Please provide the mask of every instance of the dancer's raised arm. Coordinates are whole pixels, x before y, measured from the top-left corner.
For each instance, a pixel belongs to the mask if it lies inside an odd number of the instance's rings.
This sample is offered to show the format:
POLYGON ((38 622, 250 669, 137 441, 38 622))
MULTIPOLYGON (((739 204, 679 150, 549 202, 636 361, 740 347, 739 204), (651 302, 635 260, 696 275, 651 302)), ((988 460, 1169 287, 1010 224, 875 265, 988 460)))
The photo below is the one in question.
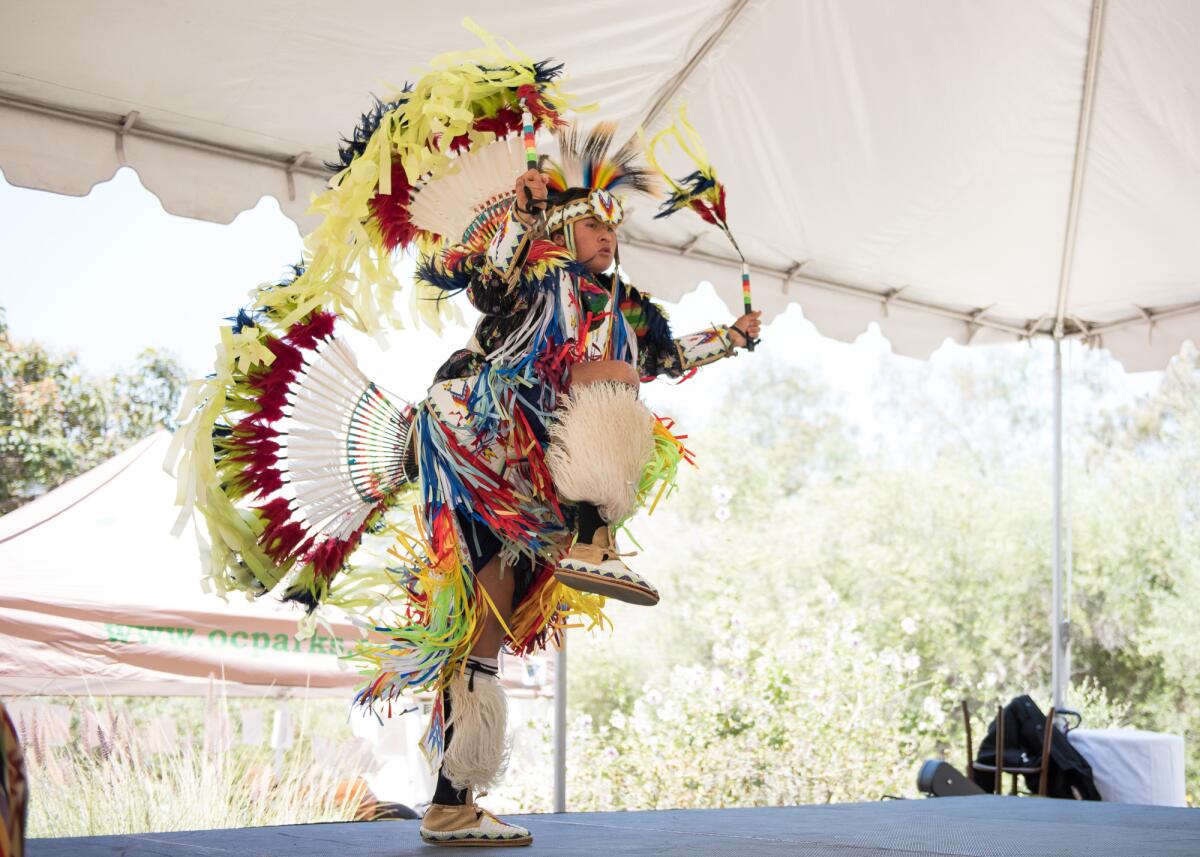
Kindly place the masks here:
POLYGON ((750 312, 728 325, 714 325, 708 329, 678 337, 674 336, 666 313, 655 300, 631 286, 625 286, 622 304, 622 312, 638 335, 638 371, 645 381, 661 375, 676 378, 709 363, 734 354, 736 349, 746 347, 746 336, 757 338, 761 328, 760 311, 750 312))

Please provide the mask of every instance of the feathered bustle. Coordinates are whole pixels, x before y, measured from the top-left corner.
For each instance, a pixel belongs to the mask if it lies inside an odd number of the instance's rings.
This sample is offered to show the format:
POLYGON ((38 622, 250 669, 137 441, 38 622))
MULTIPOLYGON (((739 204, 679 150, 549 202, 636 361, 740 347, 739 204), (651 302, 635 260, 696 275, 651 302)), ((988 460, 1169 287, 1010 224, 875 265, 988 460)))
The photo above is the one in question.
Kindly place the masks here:
POLYGON ((341 138, 343 145, 339 146, 338 161, 324 163, 331 172, 336 173, 349 166, 353 160, 364 152, 371 137, 379 127, 385 114, 392 112, 408 101, 407 93, 411 92, 411 84, 405 84, 399 97, 393 100, 386 102, 376 97, 374 107, 361 115, 359 124, 355 127, 350 136, 341 138))

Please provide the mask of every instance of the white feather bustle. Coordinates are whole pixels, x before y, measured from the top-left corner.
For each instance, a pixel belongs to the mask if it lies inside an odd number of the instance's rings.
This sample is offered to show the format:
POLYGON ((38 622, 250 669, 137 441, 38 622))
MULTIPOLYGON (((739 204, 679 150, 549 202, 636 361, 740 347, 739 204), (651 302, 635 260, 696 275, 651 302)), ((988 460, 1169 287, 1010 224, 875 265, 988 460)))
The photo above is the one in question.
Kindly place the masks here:
POLYGON ((523 140, 518 134, 484 145, 478 145, 456 158, 449 172, 430 184, 420 187, 414 195, 410 208, 413 224, 455 242, 459 241, 464 230, 483 209, 499 199, 513 196, 515 179, 525 171, 525 153, 523 140))
POLYGON ((291 499, 291 515, 309 532, 318 532, 342 540, 358 530, 380 500, 362 496, 361 485, 373 485, 377 491, 393 489, 416 476, 404 472, 402 464, 409 440, 411 418, 402 414, 401 407, 375 388, 358 366, 354 354, 342 338, 335 336, 304 352, 304 363, 287 390, 287 416, 283 425, 277 464, 287 483, 283 495, 291 499), (354 453, 350 454, 348 438, 354 438, 354 453))
POLYGON ((507 732, 507 702, 505 693, 496 677, 477 671, 473 678, 473 691, 470 676, 458 676, 445 688, 450 698, 451 715, 446 727, 453 727, 452 739, 447 744, 442 764, 442 772, 456 789, 470 788, 477 792, 491 788, 499 781, 508 763, 510 744, 507 732))
POLYGON ((629 518, 636 506, 638 484, 654 453, 653 415, 637 397, 636 389, 625 383, 601 381, 573 388, 570 396, 555 412, 555 420, 549 427, 551 442, 547 451, 546 462, 560 497, 570 502, 589 502, 596 505, 606 523, 615 524, 629 518))

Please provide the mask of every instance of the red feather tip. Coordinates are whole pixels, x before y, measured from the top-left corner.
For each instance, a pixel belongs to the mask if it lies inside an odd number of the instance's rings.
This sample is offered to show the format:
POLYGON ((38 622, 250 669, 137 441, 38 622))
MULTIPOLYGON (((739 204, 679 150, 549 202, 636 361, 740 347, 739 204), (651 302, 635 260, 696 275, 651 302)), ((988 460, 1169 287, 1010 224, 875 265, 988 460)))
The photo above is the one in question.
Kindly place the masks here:
POLYGON ((719 225, 711 206, 703 200, 698 198, 690 200, 689 205, 702 219, 711 224, 715 225, 719 225))
POLYGON ((397 159, 392 164, 392 193, 387 195, 378 194, 372 198, 369 204, 371 215, 380 230, 384 245, 389 250, 412 243, 419 231, 412 223, 409 208, 412 198, 412 189, 402 165, 397 159))
POLYGON ((517 96, 535 119, 535 123, 543 126, 558 127, 566 124, 552 104, 545 99, 537 87, 531 84, 525 84, 518 88, 517 96))

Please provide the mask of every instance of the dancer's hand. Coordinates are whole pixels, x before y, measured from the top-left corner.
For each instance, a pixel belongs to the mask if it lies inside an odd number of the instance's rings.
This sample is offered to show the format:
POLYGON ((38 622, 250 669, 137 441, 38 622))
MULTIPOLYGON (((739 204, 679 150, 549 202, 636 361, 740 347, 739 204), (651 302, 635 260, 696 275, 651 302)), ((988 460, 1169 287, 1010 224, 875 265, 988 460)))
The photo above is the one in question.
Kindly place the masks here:
POLYGON ((760 310, 756 310, 739 317, 729 329, 729 335, 735 346, 743 348, 747 347, 746 337, 739 333, 739 329, 749 335, 751 339, 758 340, 761 331, 760 310))
POLYGON ((547 183, 545 175, 536 169, 530 169, 518 177, 514 185, 516 196, 514 211, 518 219, 527 225, 532 224, 534 219, 532 210, 544 205, 547 198, 547 183))

